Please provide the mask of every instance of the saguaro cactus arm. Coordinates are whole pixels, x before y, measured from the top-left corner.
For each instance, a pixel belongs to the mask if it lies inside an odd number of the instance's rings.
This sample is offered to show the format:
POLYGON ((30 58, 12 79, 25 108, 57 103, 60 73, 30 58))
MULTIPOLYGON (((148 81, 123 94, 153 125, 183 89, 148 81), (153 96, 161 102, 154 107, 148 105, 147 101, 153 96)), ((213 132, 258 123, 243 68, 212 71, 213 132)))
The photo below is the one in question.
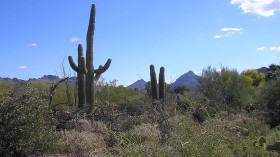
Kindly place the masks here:
POLYGON ((68 56, 69 63, 72 69, 78 73, 81 73, 86 74, 87 72, 85 61, 85 58, 83 56, 83 49, 81 44, 79 44, 78 49, 78 67, 73 60, 72 56, 68 56))
POLYGON ((100 65, 99 68, 94 71, 95 74, 98 75, 103 73, 109 68, 112 61, 111 59, 108 59, 106 63, 105 62, 104 66, 100 65))
POLYGON ((71 68, 78 73, 81 73, 86 74, 87 72, 87 70, 85 65, 85 61, 84 57, 79 58, 81 59, 82 68, 79 68, 74 62, 72 56, 68 56, 68 58, 71 68))

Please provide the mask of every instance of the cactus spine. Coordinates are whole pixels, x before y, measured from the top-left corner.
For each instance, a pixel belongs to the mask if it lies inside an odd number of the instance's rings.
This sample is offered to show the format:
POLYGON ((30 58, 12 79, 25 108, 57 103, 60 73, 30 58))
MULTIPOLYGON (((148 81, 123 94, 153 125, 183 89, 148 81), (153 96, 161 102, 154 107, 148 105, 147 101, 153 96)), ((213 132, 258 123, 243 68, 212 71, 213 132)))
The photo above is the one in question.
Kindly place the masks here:
POLYGON ((165 68, 163 67, 160 68, 159 80, 159 84, 158 86, 157 81, 155 69, 153 64, 151 64, 150 67, 150 71, 151 85, 152 99, 155 100, 159 100, 163 102, 164 102, 165 98, 165 76, 164 71, 165 73, 165 68))
MULTIPOLYGON (((96 9, 95 4, 92 4, 89 23, 88 28, 86 40, 87 44, 86 55, 86 62, 84 61, 84 57, 81 55, 78 56, 78 63, 80 59, 81 64, 80 66, 75 64, 71 56, 68 57, 70 65, 71 65, 72 69, 76 71, 78 75, 79 76, 79 73, 85 75, 85 86, 86 84, 85 94, 81 94, 81 99, 84 100, 83 98, 86 98, 86 102, 83 104, 87 104, 88 109, 86 113, 90 114, 93 112, 93 108, 95 99, 95 85, 102 73, 103 73, 109 68, 111 63, 111 59, 108 59, 104 66, 100 65, 98 69, 95 69, 93 63, 93 58, 94 60, 93 53, 93 49, 94 43, 93 45, 94 39, 95 19, 96 13, 96 9)), ((78 77, 78 82, 83 82, 83 77, 78 77)), ((83 93, 84 90, 82 86, 79 88, 83 89, 83 91, 77 91, 83 93)), ((82 51, 82 45, 79 45, 79 46, 82 51)), ((83 103, 80 101, 79 99, 79 103, 83 103)))

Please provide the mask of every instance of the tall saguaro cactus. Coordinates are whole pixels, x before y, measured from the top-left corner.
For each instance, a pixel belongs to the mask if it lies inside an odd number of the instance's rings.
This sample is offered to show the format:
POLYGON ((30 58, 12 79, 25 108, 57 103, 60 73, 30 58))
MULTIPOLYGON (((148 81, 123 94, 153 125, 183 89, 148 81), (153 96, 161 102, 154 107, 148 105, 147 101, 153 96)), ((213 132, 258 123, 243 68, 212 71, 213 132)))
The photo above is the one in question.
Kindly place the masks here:
MULTIPOLYGON (((78 49, 79 53, 78 58, 78 65, 77 67, 71 56, 68 57, 70 65, 74 71, 75 70, 78 74, 78 91, 81 95, 81 99, 84 100, 85 97, 87 101, 83 103, 86 104, 88 108, 87 113, 90 114, 93 112, 93 108, 95 100, 95 87, 96 83, 101 75, 103 73, 109 68, 112 60, 108 59, 104 66, 100 65, 97 69, 94 68, 93 61, 94 57, 93 56, 94 37, 95 23, 96 9, 95 4, 92 4, 89 22, 86 40, 87 41, 86 58, 86 62, 85 60, 82 53, 82 45, 80 44, 78 49), (86 90, 82 86, 82 82, 85 83, 86 90), (80 86, 80 90, 79 87, 79 83, 81 83, 80 86), (85 95, 80 93, 84 93, 85 90, 85 95), (84 75, 85 77, 85 81, 82 80, 84 80, 84 75)), ((82 105, 82 101, 80 99, 78 104, 82 105)))
POLYGON ((165 99, 165 76, 164 71, 165 73, 165 68, 163 67, 160 68, 159 79, 159 84, 157 84, 157 81, 155 69, 153 64, 150 65, 150 70, 151 86, 152 98, 153 100, 157 100, 164 101, 165 99))

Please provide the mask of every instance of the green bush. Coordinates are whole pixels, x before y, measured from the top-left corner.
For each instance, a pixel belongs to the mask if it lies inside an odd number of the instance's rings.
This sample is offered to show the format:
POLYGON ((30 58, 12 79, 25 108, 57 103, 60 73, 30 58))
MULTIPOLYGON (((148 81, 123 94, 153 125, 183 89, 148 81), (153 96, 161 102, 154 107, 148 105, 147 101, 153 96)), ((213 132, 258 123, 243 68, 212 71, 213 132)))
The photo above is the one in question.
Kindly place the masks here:
POLYGON ((41 98, 45 96, 42 96, 37 89, 32 88, 27 84, 20 85, 16 85, 13 90, 0 95, 0 140, 0 156, 11 156, 27 154, 42 153, 50 151, 54 149, 58 137, 55 133, 54 127, 52 127, 51 119, 47 115, 46 100, 41 98))
POLYGON ((216 70, 216 69, 209 66, 207 69, 203 70, 202 75, 199 80, 201 85, 198 90, 205 95, 209 100, 209 104, 213 107, 217 108, 230 109, 226 107, 235 108, 241 108, 243 104, 242 104, 247 95, 251 93, 252 91, 250 84, 245 77, 246 76, 241 75, 235 70, 230 70, 224 67, 221 67, 221 71, 220 72, 216 70))
POLYGON ((271 64, 268 69, 265 76, 265 80, 268 81, 275 80, 280 77, 280 67, 279 65, 271 64))
POLYGON ((275 110, 280 111, 280 96, 279 98, 280 92, 280 79, 277 79, 277 80, 269 82, 270 83, 266 83, 266 87, 263 91, 263 95, 264 101, 267 106, 267 108, 271 110, 275 110))
POLYGON ((270 120, 269 124, 273 127, 279 125, 280 123, 280 96, 279 98, 280 92, 280 79, 275 79, 277 80, 272 80, 268 82, 266 82, 266 86, 265 87, 262 91, 262 98, 261 103, 266 106, 267 111, 269 112, 270 120))
POLYGON ((147 102, 146 98, 144 98, 144 96, 139 95, 134 89, 130 89, 122 86, 116 86, 108 84, 104 85, 106 86, 99 87, 101 88, 96 94, 96 96, 97 100, 102 101, 106 101, 113 102, 117 104, 125 103, 127 101, 132 102, 136 102, 143 103, 147 102))
POLYGON ((13 88, 14 83, 10 81, 0 80, 0 94, 2 94, 9 90, 11 90, 12 86, 13 88))

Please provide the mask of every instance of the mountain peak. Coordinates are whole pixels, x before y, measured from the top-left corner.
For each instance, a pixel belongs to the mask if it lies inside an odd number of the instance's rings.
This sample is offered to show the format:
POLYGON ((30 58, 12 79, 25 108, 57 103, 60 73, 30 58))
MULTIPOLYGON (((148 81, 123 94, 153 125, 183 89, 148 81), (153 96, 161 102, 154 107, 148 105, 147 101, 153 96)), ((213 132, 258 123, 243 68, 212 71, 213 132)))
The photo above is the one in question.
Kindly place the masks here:
POLYGON ((129 88, 134 88, 145 89, 145 86, 147 82, 145 80, 141 79, 128 86, 126 87, 129 88))
POLYGON ((196 88, 199 84, 198 80, 199 76, 198 76, 192 71, 188 71, 188 72, 182 75, 177 79, 176 80, 175 82, 170 85, 174 87, 184 85, 192 88, 196 88))
POLYGON ((192 71, 191 70, 186 73, 188 75, 197 75, 192 71))

